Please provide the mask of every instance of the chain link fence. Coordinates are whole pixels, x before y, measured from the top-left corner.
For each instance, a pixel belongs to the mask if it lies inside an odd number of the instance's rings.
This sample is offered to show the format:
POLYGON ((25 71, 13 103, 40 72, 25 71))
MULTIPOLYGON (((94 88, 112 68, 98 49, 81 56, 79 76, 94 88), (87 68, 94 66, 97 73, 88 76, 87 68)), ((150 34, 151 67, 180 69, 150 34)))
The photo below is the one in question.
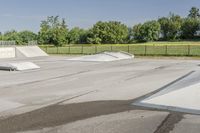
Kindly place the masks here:
POLYGON ((40 46, 43 50, 49 54, 85 54, 85 55, 89 54, 93 54, 100 53, 106 51, 116 52, 121 51, 127 52, 135 55, 148 56, 200 56, 200 45, 154 45, 156 46, 150 45, 119 45, 95 45, 91 46, 77 45, 70 45, 62 47, 48 46, 40 46))

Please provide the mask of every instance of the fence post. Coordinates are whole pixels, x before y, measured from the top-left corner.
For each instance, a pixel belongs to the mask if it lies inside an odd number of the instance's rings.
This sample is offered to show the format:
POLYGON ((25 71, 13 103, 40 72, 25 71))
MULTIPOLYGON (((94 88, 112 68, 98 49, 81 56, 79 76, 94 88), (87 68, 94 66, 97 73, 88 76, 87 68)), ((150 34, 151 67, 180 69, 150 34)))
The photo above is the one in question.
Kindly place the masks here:
POLYGON ((168 46, 166 44, 165 49, 165 55, 169 54, 168 53, 168 46))
POLYGON ((190 56, 190 45, 188 45, 188 56, 190 56))
POLYGON ((145 57, 147 54, 147 45, 145 45, 145 57))
POLYGON ((69 55, 71 52, 71 48, 69 44, 69 55))
POLYGON ((57 55, 58 53, 58 45, 57 47, 57 55))
POLYGON ((97 54, 97 45, 95 45, 95 54, 97 54))
POLYGON ((113 51, 113 47, 111 43, 111 53, 113 51))
POLYGON ((46 53, 48 53, 48 46, 46 46, 46 53))
POLYGON ((83 54, 84 53, 83 49, 83 45, 82 43, 82 48, 81 53, 83 54))
POLYGON ((128 43, 128 53, 130 53, 130 47, 128 43))

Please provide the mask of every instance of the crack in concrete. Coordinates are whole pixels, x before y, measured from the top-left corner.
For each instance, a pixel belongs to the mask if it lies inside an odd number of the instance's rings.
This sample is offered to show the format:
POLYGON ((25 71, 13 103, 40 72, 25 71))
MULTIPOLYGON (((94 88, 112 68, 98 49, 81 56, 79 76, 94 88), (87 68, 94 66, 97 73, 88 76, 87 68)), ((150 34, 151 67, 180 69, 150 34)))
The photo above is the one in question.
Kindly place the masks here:
POLYGON ((132 77, 125 79, 125 81, 127 81, 137 78, 148 75, 149 74, 154 73, 158 71, 162 70, 170 66, 161 66, 159 67, 158 67, 148 70, 137 75, 135 75, 132 77))
POLYGON ((69 77, 74 76, 88 72, 90 72, 90 70, 86 70, 88 71, 82 71, 74 73, 63 75, 55 77, 47 78, 45 79, 32 81, 24 83, 14 84, 10 86, 5 86, 3 87, 2 85, 1 89, 4 89, 12 87, 20 86, 24 85, 28 85, 36 83, 48 81, 57 79, 69 77))

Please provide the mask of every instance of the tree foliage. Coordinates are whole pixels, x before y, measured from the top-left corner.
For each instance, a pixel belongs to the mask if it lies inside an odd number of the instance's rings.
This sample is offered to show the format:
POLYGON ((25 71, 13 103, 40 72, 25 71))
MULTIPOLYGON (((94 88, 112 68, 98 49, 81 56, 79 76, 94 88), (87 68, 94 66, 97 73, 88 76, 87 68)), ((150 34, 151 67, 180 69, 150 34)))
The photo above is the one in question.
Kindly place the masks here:
POLYGON ((24 31, 18 32, 14 30, 10 30, 12 31, 8 31, 3 34, 2 36, 1 34, 1 40, 8 41, 16 41, 17 44, 22 45, 26 44, 30 41, 38 40, 37 39, 37 34, 34 33, 30 31, 26 31, 28 30, 24 31))
POLYGON ((196 18, 187 18, 185 19, 184 20, 181 28, 182 34, 182 38, 185 39, 194 39, 195 37, 196 32, 199 30, 200 30, 200 20, 196 18))
POLYGON ((155 41, 159 39, 160 31, 160 24, 156 21, 150 21, 146 22, 144 24, 140 24, 133 27, 133 34, 135 39, 139 41, 146 41, 144 42, 151 41, 155 41))
POLYGON ((142 24, 136 24, 138 25, 134 25, 133 28, 132 35, 135 41, 136 40, 142 40, 142 35, 139 33, 141 33, 140 30, 142 26, 142 24))
POLYGON ((163 40, 174 40, 178 38, 179 37, 180 37, 181 28, 182 24, 182 18, 178 15, 170 14, 170 16, 168 17, 163 17, 159 19, 158 20, 159 24, 160 22, 161 27, 161 31, 163 40))
POLYGON ((199 9, 196 7, 192 7, 190 11, 189 10, 189 14, 188 17, 191 18, 199 18, 200 16, 199 9))
POLYGON ((55 16, 50 16, 52 17, 47 17, 47 20, 42 21, 40 26, 39 39, 39 43, 42 44, 53 44, 57 46, 61 46, 67 43, 67 37, 68 31, 67 26, 65 20, 66 19, 62 19, 60 22, 59 16, 53 17, 55 16))
POLYGON ((128 37, 128 27, 120 22, 115 21, 103 22, 99 21, 94 25, 92 29, 90 29, 88 37, 88 43, 101 44, 109 44, 109 43, 113 44, 122 43, 126 42, 126 41, 128 37))
POLYGON ((20 39, 22 43, 22 44, 26 44, 30 41, 34 41, 37 40, 37 34, 34 33, 30 31, 25 30, 27 31, 22 31, 18 33, 18 38, 20 38, 20 39))
POLYGON ((199 37, 196 33, 199 33, 200 29, 200 15, 198 7, 192 7, 187 17, 183 18, 181 16, 170 13, 170 15, 166 17, 162 17, 157 20, 149 21, 134 25, 133 28, 129 28, 124 24, 120 22, 116 21, 112 21, 104 22, 100 21, 94 24, 92 28, 86 30, 78 27, 75 27, 68 31, 68 29, 65 19, 60 19, 59 16, 53 16, 47 17, 47 19, 42 21, 40 25, 40 31, 36 34, 30 31, 25 30, 25 31, 18 32, 14 30, 8 31, 3 34, 0 33, 0 40, 6 40, 11 41, 15 40, 17 44, 26 44, 30 41, 37 40, 41 44, 50 44, 58 46, 69 44, 84 44, 88 43, 93 44, 106 44, 131 43, 137 41, 146 41, 144 42, 150 41, 165 40, 167 41, 181 39, 193 39, 199 37))
POLYGON ((87 31, 83 29, 78 28, 80 27, 74 27, 76 28, 72 28, 69 32, 68 35, 67 39, 68 37, 68 43, 71 44, 79 44, 87 42, 86 41, 87 31))

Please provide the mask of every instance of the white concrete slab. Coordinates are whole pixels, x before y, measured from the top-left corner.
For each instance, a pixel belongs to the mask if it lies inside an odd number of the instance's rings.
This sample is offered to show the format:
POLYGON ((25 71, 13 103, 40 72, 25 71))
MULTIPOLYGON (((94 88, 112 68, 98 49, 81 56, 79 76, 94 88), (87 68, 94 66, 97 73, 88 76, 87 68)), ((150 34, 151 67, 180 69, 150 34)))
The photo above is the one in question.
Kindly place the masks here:
POLYGON ((5 58, 14 58, 15 56, 15 48, 13 47, 1 47, 0 50, 0 59, 5 58))

